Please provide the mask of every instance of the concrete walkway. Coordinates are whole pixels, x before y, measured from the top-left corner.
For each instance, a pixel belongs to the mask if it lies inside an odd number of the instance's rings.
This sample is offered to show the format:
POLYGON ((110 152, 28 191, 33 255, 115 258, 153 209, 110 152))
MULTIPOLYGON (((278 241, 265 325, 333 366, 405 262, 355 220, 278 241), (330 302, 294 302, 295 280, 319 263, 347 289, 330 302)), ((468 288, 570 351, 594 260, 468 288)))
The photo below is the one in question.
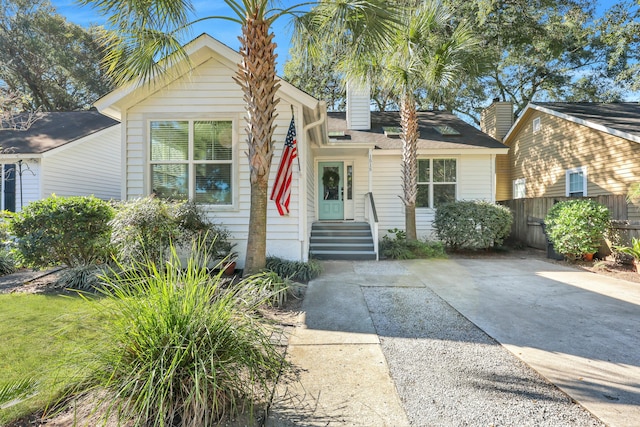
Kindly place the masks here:
POLYGON ((370 287, 401 287, 406 290, 429 288, 519 358, 560 388, 606 424, 613 426, 637 426, 640 415, 640 285, 613 279, 538 260, 507 259, 466 259, 392 262, 326 262, 324 275, 309 284, 303 307, 305 313, 304 326, 296 328, 289 341, 288 353, 291 360, 299 369, 297 380, 279 385, 267 426, 317 425, 406 426, 410 424, 385 358, 362 289, 370 287))

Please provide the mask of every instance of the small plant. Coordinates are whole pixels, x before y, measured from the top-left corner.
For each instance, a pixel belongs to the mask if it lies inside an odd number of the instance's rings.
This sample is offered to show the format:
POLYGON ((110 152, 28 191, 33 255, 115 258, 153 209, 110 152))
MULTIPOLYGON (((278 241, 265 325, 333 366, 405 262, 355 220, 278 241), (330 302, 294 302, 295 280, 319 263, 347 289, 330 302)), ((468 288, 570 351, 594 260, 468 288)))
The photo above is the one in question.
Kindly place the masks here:
POLYGON ((275 342, 270 339, 275 330, 257 314, 259 306, 272 296, 268 294, 257 295, 245 281, 234 284, 226 282, 219 275, 211 276, 203 261, 206 256, 204 247, 193 248, 191 257, 184 266, 173 245, 167 263, 160 269, 153 260, 145 260, 145 266, 128 265, 104 279, 108 286, 102 291, 105 297, 100 300, 110 320, 104 324, 109 341, 105 342, 104 350, 96 351, 96 359, 87 363, 96 371, 91 381, 83 383, 80 392, 97 388, 106 394, 102 403, 108 408, 104 416, 117 415, 121 421, 138 426, 193 426, 215 425, 223 415, 234 415, 247 405, 262 404, 268 397, 279 373, 286 363, 275 342))
POLYGON ((296 296, 298 289, 303 285, 294 282, 287 278, 283 278, 273 271, 267 271, 254 276, 247 282, 259 295, 267 295, 267 300, 269 306, 282 307, 288 300, 288 296, 296 296))
POLYGON ((638 270, 638 266, 640 263, 640 239, 633 237, 632 239, 631 246, 614 246, 615 251, 623 253, 632 257, 634 261, 634 266, 637 272, 638 270))
POLYGON ((465 249, 488 249, 492 247, 501 245, 510 232, 513 219, 510 210, 506 207, 486 202, 458 201, 444 204, 437 209, 433 225, 440 240, 449 248, 453 250, 465 249))
POLYGON ((61 288, 88 291, 98 289, 103 285, 102 277, 104 276, 105 270, 103 266, 92 264, 73 267, 65 270, 55 282, 55 286, 61 288))
POLYGON ((412 240, 407 240, 405 231, 395 228, 387 231, 391 234, 383 236, 379 246, 380 252, 384 257, 392 259, 438 258, 446 257, 444 246, 441 242, 412 240))
POLYGON ((6 249, 2 248, 0 251, 0 276, 7 275, 13 273, 17 270, 17 262, 15 259, 14 254, 10 251, 6 249))
POLYGON ((577 259, 586 254, 594 254, 600 246, 610 223, 610 215, 607 207, 589 199, 578 199, 560 202, 554 205, 545 218, 546 232, 556 251, 571 259, 577 259))
POLYGON ((281 277, 300 282, 307 282, 319 276, 322 272, 322 268, 318 261, 312 259, 307 262, 285 260, 278 257, 267 257, 266 262, 266 268, 274 272, 281 277))
POLYGON ((2 409, 12 401, 18 399, 24 398, 33 393, 34 393, 38 385, 36 380, 26 378, 28 379, 23 379, 0 384, 0 410, 2 409))
POLYGON ((107 261, 111 254, 109 242, 111 231, 109 222, 113 217, 113 210, 109 203, 94 197, 52 197, 30 203, 10 221, 10 230, 16 238, 16 249, 20 259, 25 265, 38 268, 64 264, 69 267, 107 261))

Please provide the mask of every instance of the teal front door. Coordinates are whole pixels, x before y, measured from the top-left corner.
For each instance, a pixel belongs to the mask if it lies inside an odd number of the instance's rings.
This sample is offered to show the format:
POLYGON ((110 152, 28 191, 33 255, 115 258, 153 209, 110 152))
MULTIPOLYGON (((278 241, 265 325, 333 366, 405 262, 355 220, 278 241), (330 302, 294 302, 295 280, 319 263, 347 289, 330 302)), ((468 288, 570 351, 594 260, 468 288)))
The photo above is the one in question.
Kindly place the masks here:
POLYGON ((319 220, 340 220, 344 219, 344 199, 343 195, 344 191, 343 176, 343 162, 320 162, 318 168, 319 172, 318 176, 319 182, 319 192, 318 196, 319 200, 319 220))

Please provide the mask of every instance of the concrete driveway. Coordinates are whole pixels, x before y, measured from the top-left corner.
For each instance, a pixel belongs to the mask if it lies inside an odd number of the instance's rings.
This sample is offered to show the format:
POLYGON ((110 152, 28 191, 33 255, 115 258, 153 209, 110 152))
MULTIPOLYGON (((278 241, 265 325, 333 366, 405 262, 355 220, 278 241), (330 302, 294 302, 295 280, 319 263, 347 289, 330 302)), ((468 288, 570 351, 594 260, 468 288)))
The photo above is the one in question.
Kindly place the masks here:
POLYGON ((325 262, 323 275, 309 284, 300 323, 289 338, 288 357, 299 370, 295 381, 280 381, 266 425, 271 426, 309 426, 512 425, 586 426, 600 424, 581 413, 569 400, 506 355, 509 351, 609 426, 637 426, 640 419, 640 285, 610 278, 537 259, 484 258, 466 259, 365 262, 325 262), (480 332, 477 326, 503 346, 480 332))
POLYGON ((640 424, 640 284, 623 281, 535 259, 496 259, 484 258, 405 262, 406 268, 449 304, 527 364, 561 389, 608 425, 617 426, 632 426, 640 424))

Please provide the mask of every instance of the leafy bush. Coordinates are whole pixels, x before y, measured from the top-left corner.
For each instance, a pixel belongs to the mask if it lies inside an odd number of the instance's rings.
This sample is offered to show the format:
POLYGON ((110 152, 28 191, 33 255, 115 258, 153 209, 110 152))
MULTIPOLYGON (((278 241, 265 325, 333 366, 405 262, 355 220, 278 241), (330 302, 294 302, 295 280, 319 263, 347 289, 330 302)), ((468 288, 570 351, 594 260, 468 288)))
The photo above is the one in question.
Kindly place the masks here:
POLYGON ((448 247, 454 250, 465 248, 470 249, 487 249, 493 246, 500 245, 509 234, 513 218, 510 210, 506 207, 486 202, 463 201, 444 204, 437 209, 433 225, 439 239, 448 247))
POLYGON ((109 222, 113 217, 113 208, 106 202, 94 197, 61 197, 51 196, 51 197, 31 203, 13 217, 10 223, 11 232, 16 236, 16 248, 22 263, 34 267, 45 267, 63 264, 72 267, 108 260, 110 253, 109 241, 111 230, 109 222))
POLYGON ((96 388, 106 393, 102 405, 109 407, 104 416, 118 414, 123 422, 131 421, 135 426, 196 426, 215 425, 223 414, 235 414, 244 404, 263 403, 269 396, 278 374, 287 363, 271 337, 275 330, 257 314, 258 307, 271 295, 258 295, 243 281, 236 284, 225 282, 220 275, 212 276, 203 263, 202 248, 195 248, 184 269, 173 246, 166 267, 158 268, 154 261, 146 259, 145 266, 131 265, 105 278, 108 285, 103 292, 105 296, 101 301, 111 320, 105 324, 110 340, 103 351, 96 351, 97 358, 89 363, 95 370, 94 380, 82 384, 84 391, 96 388))
POLYGON ((441 242, 412 240, 407 240, 405 231, 395 228, 387 231, 395 236, 384 235, 380 243, 379 248, 380 252, 384 257, 394 259, 438 258, 446 257, 443 244, 441 242))
POLYGON ((319 276, 322 272, 322 268, 318 261, 312 259, 307 262, 285 260, 278 257, 267 257, 266 262, 266 269, 271 270, 281 277, 301 282, 307 282, 319 276))
POLYGON ((589 199, 577 199, 556 203, 551 209, 545 218, 546 232, 556 251, 570 258, 576 259, 584 254, 591 254, 597 251, 610 224, 610 214, 607 207, 589 199))
POLYGON ((123 262, 129 263, 142 259, 148 259, 157 264, 166 257, 171 244, 180 245, 188 245, 192 242, 206 240, 207 252, 213 256, 228 255, 232 246, 228 240, 229 234, 225 229, 212 223, 196 204, 189 202, 171 202, 160 198, 148 197, 122 203, 117 210, 115 217, 110 223, 113 229, 111 240, 117 251, 117 258, 123 262))

